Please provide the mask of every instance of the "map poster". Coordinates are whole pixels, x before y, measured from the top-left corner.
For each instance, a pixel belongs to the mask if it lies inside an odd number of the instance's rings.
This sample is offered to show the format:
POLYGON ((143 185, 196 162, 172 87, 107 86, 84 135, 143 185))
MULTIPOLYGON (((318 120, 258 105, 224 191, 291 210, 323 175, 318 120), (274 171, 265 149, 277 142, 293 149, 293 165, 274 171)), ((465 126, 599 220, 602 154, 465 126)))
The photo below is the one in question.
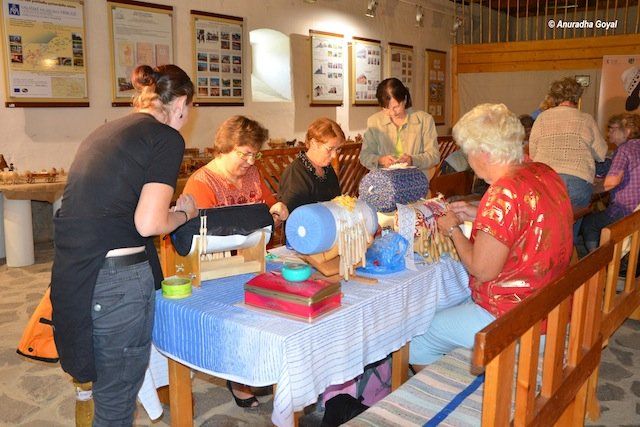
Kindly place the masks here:
POLYGON ((242 18, 191 10, 193 42, 193 64, 196 71, 196 91, 194 99, 194 106, 243 106, 243 102, 245 89, 243 73, 244 63, 243 54, 244 48, 243 22, 242 18))
POLYGON ((350 57, 351 63, 351 97, 353 105, 377 105, 378 103, 376 96, 377 87, 381 80, 382 74, 382 50, 380 41, 376 40, 353 37, 353 41, 351 45, 351 53, 350 57))
POLYGON ((131 80, 131 74, 138 65, 148 65, 152 67, 173 63, 173 32, 172 28, 173 14, 173 7, 128 0, 107 0, 110 35, 110 43, 112 74, 112 89, 113 95, 112 106, 130 106, 134 90, 131 80))
POLYGON ((343 105, 344 71, 344 42, 343 35, 310 30, 311 48, 311 70, 312 74, 311 83, 311 106, 339 105, 343 105))
POLYGON ((394 43, 389 42, 389 58, 388 62, 389 66, 389 77, 393 77, 398 78, 412 93, 413 79, 413 46, 394 43))
POLYGON ((445 109, 446 67, 446 52, 442 51, 426 49, 425 66, 425 104, 427 112, 432 116, 436 125, 445 125, 445 109))
POLYGON ((87 87, 86 50, 84 19, 84 2, 77 0, 2 0, 2 32, 5 63, 6 107, 24 107, 89 106, 87 87))

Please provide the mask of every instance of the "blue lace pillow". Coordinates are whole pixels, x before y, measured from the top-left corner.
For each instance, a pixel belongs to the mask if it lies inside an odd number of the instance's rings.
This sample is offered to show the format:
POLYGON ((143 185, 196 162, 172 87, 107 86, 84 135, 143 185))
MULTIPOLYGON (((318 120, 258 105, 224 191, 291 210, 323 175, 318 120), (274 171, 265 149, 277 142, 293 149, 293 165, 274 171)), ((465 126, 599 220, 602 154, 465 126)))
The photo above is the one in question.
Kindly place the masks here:
POLYGON ((396 203, 405 204, 412 203, 427 196, 429 185, 428 179, 420 169, 416 168, 407 168, 403 169, 379 169, 373 170, 363 177, 359 186, 359 198, 368 203, 380 212, 390 212, 396 210, 396 203))

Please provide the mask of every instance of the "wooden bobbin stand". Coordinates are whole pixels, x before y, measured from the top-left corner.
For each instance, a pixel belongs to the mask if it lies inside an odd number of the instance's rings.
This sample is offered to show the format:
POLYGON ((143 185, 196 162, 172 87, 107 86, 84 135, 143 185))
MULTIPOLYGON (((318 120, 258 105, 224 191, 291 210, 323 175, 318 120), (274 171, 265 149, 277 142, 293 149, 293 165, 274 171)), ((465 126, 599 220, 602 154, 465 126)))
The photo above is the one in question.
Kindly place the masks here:
MULTIPOLYGON (((342 280, 342 278, 339 274, 340 257, 338 253, 338 246, 336 245, 327 251, 321 253, 309 255, 299 255, 300 258, 307 262, 316 269, 319 273, 323 275, 322 279, 331 282, 338 282, 342 280)), ((365 277, 356 274, 350 276, 350 279, 356 281, 369 284, 374 284, 378 282, 378 279, 365 277)))

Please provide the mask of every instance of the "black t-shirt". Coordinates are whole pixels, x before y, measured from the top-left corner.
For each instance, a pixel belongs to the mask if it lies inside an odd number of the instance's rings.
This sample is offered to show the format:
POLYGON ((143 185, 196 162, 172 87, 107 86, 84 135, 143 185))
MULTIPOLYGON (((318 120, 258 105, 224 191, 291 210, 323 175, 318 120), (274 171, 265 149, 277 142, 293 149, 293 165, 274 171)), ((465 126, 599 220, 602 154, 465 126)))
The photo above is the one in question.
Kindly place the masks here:
POLYGON ((318 202, 328 201, 341 194, 339 180, 334 170, 330 165, 324 168, 325 175, 322 179, 316 175, 308 159, 305 154, 301 152, 287 168, 283 172, 280 181, 278 192, 278 199, 284 203, 290 212, 302 205, 318 202))
POLYGON ((71 166, 60 210, 54 221, 54 236, 55 250, 51 282, 51 297, 53 308, 54 337, 63 369, 81 382, 95 381, 96 377, 93 352, 91 302, 97 275, 109 249, 146 245, 156 284, 163 278, 152 239, 143 237, 135 229, 134 214, 144 184, 154 182, 167 184, 175 188, 184 149, 184 140, 176 130, 159 122, 149 114, 135 113, 101 126, 83 141, 71 166))

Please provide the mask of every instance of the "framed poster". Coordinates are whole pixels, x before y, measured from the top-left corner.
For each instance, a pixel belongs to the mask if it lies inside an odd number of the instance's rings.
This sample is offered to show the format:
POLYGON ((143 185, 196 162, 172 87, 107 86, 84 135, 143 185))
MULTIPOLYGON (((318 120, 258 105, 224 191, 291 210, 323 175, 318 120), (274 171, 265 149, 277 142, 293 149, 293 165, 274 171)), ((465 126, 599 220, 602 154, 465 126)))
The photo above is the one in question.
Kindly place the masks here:
POLYGON ((87 86, 86 47, 84 16, 84 2, 80 0, 2 0, 2 29, 5 75, 6 107, 82 107, 89 106, 87 86))
POLYGON ((640 55, 636 54, 628 55, 603 55, 597 113, 597 121, 600 129, 606 130, 608 121, 611 116, 616 114, 627 113, 635 114, 640 113, 640 55))
POLYGON ((413 46, 389 42, 388 60, 389 68, 389 77, 393 77, 398 78, 412 93, 413 75, 413 46))
POLYGON ((350 82, 352 105, 377 105, 376 90, 378 85, 382 79, 382 50, 380 41, 356 37, 354 37, 350 47, 351 51, 350 59, 351 63, 351 78, 350 82))
POLYGON ((425 54, 425 80, 426 84, 425 93, 425 104, 427 112, 432 115, 436 125, 445 125, 445 105, 446 71, 446 52, 442 51, 426 49, 425 54))
POLYGON ((343 105, 344 72, 344 40, 343 35, 310 30, 311 48, 311 98, 310 106, 343 105))
POLYGON ((110 35, 110 45, 112 76, 112 106, 130 106, 134 90, 131 81, 131 73, 139 65, 148 65, 153 67, 174 62, 172 21, 173 23, 173 7, 130 0, 107 0, 110 35))
POLYGON ((244 47, 243 18, 192 10, 191 15, 193 42, 193 66, 196 71, 194 105, 201 106, 225 105, 230 106, 242 106, 245 88, 243 74, 244 61, 243 56, 244 47))

